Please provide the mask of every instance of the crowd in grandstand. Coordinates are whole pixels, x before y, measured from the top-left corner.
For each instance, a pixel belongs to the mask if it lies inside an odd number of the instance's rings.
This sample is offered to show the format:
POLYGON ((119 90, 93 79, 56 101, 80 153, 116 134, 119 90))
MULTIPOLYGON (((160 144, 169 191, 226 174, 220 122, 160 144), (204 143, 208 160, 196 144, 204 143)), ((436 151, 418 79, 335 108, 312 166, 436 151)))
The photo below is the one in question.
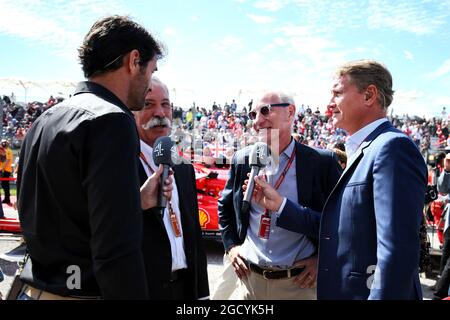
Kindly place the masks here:
MULTIPOLYGON (((204 154, 217 157, 221 155, 229 158, 235 150, 255 142, 256 136, 252 126, 252 121, 247 114, 251 110, 253 101, 242 107, 238 107, 234 99, 231 104, 226 103, 223 107, 214 102, 210 108, 194 106, 189 108, 173 107, 173 135, 177 141, 182 141, 186 145, 194 146, 195 150, 201 149, 204 154)), ((2 137, 8 140, 13 149, 19 149, 27 131, 33 123, 44 111, 62 101, 61 97, 56 99, 52 96, 45 102, 36 101, 27 103, 18 102, 12 93, 10 96, 3 95, 0 104, 3 111, 2 137)), ((310 146, 321 148, 332 148, 336 145, 342 145, 346 138, 345 131, 333 128, 329 111, 321 112, 318 107, 314 112, 310 106, 300 105, 297 111, 297 118, 294 123, 293 134, 296 139, 310 146)), ((447 119, 435 118, 427 119, 405 115, 401 117, 391 115, 390 119, 394 126, 403 131, 413 139, 424 155, 430 146, 433 136, 437 142, 431 147, 438 148, 450 148, 450 139, 447 119)))

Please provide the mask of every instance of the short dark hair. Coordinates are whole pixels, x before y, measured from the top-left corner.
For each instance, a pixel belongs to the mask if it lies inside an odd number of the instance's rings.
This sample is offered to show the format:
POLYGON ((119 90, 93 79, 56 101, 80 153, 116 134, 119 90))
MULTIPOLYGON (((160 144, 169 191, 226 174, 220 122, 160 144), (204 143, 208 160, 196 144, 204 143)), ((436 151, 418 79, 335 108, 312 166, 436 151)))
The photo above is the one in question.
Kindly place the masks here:
POLYGON ((333 151, 337 156, 338 160, 342 163, 347 163, 347 156, 346 152, 341 150, 342 149, 334 148, 333 147, 333 151))
POLYGON ((133 21, 128 16, 121 16, 115 15, 103 18, 94 23, 90 30, 85 37, 82 46, 78 49, 80 61, 85 77, 88 78, 95 74, 100 74, 119 69, 123 64, 123 56, 134 50, 138 50, 140 55, 139 66, 146 67, 149 61, 156 57, 158 60, 164 56, 164 50, 163 45, 154 38, 145 28, 133 21))
POLYGON ((378 90, 378 96, 377 98, 379 103, 383 109, 387 109, 391 102, 392 104, 394 91, 392 89, 393 84, 392 77, 388 69, 382 64, 373 60, 357 60, 346 63, 337 70, 337 75, 340 76, 349 75, 352 82, 356 85, 360 92, 364 90, 370 85, 372 84, 376 86, 378 90))
POLYGON ((339 142, 335 143, 333 148, 336 149, 338 149, 344 152, 346 151, 345 146, 346 145, 342 142, 339 142))

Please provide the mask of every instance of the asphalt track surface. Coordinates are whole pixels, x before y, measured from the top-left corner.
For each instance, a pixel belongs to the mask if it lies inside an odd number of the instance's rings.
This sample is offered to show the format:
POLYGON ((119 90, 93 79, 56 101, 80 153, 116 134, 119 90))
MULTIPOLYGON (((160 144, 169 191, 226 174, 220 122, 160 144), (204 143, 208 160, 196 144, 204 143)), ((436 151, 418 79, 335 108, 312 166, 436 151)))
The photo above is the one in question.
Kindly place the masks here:
MULTIPOLYGON (((207 255, 208 263, 208 271, 210 290, 214 288, 217 280, 221 273, 223 264, 223 257, 224 251, 221 243, 213 240, 205 240, 204 244, 207 255)), ((0 292, 5 296, 10 286, 17 268, 17 263, 4 260, 5 259, 0 258, 0 267, 3 271, 5 278, 4 282, 0 282, 0 292)), ((20 236, 6 233, 0 233, 0 257, 3 254, 8 252, 20 244, 20 236)), ((427 278, 423 275, 421 275, 421 280, 424 299, 431 299, 432 293, 430 287, 435 284, 435 277, 432 279, 427 278)), ((233 294, 232 298, 236 296, 233 294)))

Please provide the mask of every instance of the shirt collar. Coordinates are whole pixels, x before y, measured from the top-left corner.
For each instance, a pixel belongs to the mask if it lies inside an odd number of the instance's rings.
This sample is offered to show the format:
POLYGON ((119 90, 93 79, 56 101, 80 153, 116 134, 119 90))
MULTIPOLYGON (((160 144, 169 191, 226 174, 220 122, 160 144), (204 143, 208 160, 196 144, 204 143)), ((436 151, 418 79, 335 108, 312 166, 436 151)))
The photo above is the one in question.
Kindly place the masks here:
POLYGON ((129 109, 115 94, 105 87, 97 83, 90 81, 81 81, 77 86, 74 95, 85 93, 90 93, 94 94, 115 105, 121 108, 125 112, 134 118, 133 114, 129 109))
POLYGON ((153 148, 147 144, 142 140, 140 140, 140 145, 141 151, 144 155, 147 161, 155 171, 157 170, 157 166, 155 164, 153 160, 153 148))
POLYGON ((295 141, 292 137, 290 143, 285 149, 282 153, 283 154, 289 159, 291 156, 295 145, 295 141))
POLYGON ((378 126, 387 121, 388 121, 387 118, 383 118, 374 121, 359 130, 348 138, 345 144, 347 157, 349 158, 354 154, 355 154, 359 147, 367 136, 371 134, 378 126))

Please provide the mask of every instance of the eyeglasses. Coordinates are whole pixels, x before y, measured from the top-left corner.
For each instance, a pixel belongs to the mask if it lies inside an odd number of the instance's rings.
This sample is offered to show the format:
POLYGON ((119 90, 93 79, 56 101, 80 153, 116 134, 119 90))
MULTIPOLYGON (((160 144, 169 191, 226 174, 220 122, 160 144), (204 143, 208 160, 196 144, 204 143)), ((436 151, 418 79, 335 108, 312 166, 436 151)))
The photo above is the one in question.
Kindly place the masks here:
MULTIPOLYGON (((259 108, 259 112, 265 117, 267 117, 271 111, 273 107, 287 107, 292 104, 288 103, 279 103, 277 104, 271 104, 263 105, 263 106, 259 108)), ((257 113, 257 111, 252 111, 248 113, 249 118, 252 120, 256 119, 257 113)))

